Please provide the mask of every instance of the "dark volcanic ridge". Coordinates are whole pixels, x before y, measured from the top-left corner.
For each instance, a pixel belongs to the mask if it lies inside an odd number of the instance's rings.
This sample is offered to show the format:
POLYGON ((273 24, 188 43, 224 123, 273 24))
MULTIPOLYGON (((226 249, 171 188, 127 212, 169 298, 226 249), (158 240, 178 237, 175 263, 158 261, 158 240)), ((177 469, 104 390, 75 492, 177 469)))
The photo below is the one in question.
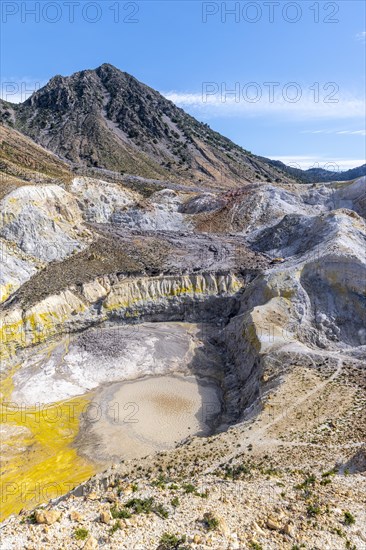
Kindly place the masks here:
POLYGON ((157 179, 172 179, 183 183, 197 182, 228 187, 237 186, 240 182, 253 180, 291 182, 295 179, 284 170, 271 165, 267 159, 256 156, 240 147, 183 111, 156 91, 109 64, 104 64, 94 70, 87 70, 76 73, 68 77, 56 76, 22 104, 16 105, 0 101, 1 121, 19 130, 49 150, 77 165, 100 168, 157 179))

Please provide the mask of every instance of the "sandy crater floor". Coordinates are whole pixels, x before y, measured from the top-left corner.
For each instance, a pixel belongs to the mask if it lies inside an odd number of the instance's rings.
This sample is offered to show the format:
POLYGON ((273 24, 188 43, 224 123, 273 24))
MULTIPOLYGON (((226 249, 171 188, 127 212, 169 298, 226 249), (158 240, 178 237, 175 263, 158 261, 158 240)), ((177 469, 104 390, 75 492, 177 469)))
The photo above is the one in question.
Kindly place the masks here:
POLYGON ((80 453, 90 458, 108 462, 113 460, 138 458, 159 450, 172 448, 177 443, 194 434, 207 435, 211 432, 215 419, 221 410, 220 392, 216 384, 204 379, 199 379, 194 376, 164 376, 144 378, 136 381, 114 384, 102 390, 86 412, 76 444, 80 453))

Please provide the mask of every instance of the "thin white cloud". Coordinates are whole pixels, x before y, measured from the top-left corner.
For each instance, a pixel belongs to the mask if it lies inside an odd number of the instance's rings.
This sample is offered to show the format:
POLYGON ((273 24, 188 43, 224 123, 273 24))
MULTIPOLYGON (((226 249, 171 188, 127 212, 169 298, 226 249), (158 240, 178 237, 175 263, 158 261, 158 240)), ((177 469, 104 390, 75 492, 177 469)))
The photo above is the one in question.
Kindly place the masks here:
POLYGON ((303 134, 322 134, 331 135, 329 134, 336 135, 356 135, 365 136, 366 134, 366 130, 307 130, 300 132, 303 134))
POLYGON ((358 41, 365 42, 366 40, 366 31, 362 31, 362 32, 356 34, 356 38, 358 41))
POLYGON ((268 89, 261 87, 262 96, 255 102, 240 93, 229 95, 222 94, 218 86, 212 94, 171 92, 163 93, 165 97, 181 107, 208 117, 234 116, 238 117, 265 116, 273 115, 286 116, 299 120, 318 119, 344 119, 364 117, 365 109, 365 100, 354 96, 338 93, 328 98, 336 100, 334 102, 326 101, 326 94, 324 93, 324 100, 314 101, 314 94, 308 90, 307 94, 303 93, 298 102, 292 102, 284 98, 282 93, 271 98, 268 89))
POLYGON ((354 131, 348 130, 344 130, 346 131, 342 131, 334 132, 338 135, 343 135, 341 134, 348 135, 359 135, 364 136, 366 135, 366 131, 364 130, 358 130, 354 131))
POLYGON ((305 170, 312 168, 320 168, 336 172, 340 172, 355 168, 365 164, 365 159, 351 159, 337 158, 325 159, 315 155, 313 156, 278 156, 269 154, 265 156, 274 160, 279 160, 287 165, 305 170))

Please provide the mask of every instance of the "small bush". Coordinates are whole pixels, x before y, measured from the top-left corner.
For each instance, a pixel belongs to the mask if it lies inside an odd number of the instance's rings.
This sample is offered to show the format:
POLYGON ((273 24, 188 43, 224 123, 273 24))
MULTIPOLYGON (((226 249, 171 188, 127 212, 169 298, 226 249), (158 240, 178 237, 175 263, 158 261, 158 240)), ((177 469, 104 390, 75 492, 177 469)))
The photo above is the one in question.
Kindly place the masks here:
POLYGON ((171 505, 175 508, 177 508, 180 504, 179 498, 177 496, 175 497, 171 500, 171 505))
POLYGON ((336 474, 336 470, 334 469, 327 471, 323 473, 322 474, 322 478, 327 478, 335 475, 336 474))
POLYGON ((161 504, 157 504, 157 505, 153 507, 153 511, 161 517, 165 519, 167 519, 169 515, 169 513, 167 509, 161 504))
POLYGON ((131 517, 131 513, 129 511, 124 508, 122 508, 120 509, 115 506, 113 506, 110 511, 113 519, 127 519, 131 517))
POLYGON ((35 515, 35 511, 33 511, 27 518, 28 522, 32 524, 36 524, 37 523, 35 515))
POLYGON ((168 481, 168 479, 162 474, 160 474, 157 479, 156 479, 151 483, 153 487, 154 486, 165 490, 166 484, 168 481))
POLYGON ((132 513, 140 514, 143 513, 149 513, 152 511, 154 500, 151 496, 150 498, 144 499, 134 498, 129 500, 125 505, 125 507, 131 509, 132 513))
POLYGON ((186 483, 188 484, 183 484, 182 488, 186 494, 191 494, 196 492, 196 489, 194 485, 190 483, 186 483))
POLYGON ((307 507, 307 514, 311 517, 315 517, 320 514, 321 511, 319 506, 316 504, 314 504, 310 503, 307 507))
POLYGON ((343 529, 341 529, 337 527, 333 529, 333 532, 339 536, 340 537, 344 537, 346 536, 344 531, 341 530, 343 529))
POLYGON ((344 514, 344 521, 345 525, 350 526, 354 524, 355 524, 355 517, 348 511, 347 510, 344 514))
POLYGON ((122 528, 121 525, 120 520, 116 521, 114 525, 113 525, 109 531, 109 534, 112 535, 118 530, 122 528))
POLYGON ((316 477, 313 475, 309 475, 311 476, 306 477, 303 483, 299 484, 294 487, 297 489, 305 489, 311 487, 309 486, 314 486, 316 481, 316 477))
POLYGON ((327 477, 329 478, 325 478, 320 481, 320 485, 322 486, 325 486, 332 483, 332 482, 331 478, 327 477))
POLYGON ((225 470, 224 478, 229 479, 235 480, 238 479, 243 475, 248 475, 250 472, 250 467, 245 464, 241 464, 233 467, 226 466, 225 470))
POLYGON ((164 533, 160 540, 159 550, 188 550, 188 547, 183 544, 186 542, 186 536, 184 535, 180 537, 169 533, 164 533))
POLYGON ((74 536, 76 540, 85 540, 88 536, 89 533, 87 529, 81 528, 79 528, 74 531, 74 536))
POLYGON ((217 517, 211 512, 209 512, 204 514, 204 517, 203 522, 205 526, 208 530, 216 530, 219 526, 219 521, 217 517))

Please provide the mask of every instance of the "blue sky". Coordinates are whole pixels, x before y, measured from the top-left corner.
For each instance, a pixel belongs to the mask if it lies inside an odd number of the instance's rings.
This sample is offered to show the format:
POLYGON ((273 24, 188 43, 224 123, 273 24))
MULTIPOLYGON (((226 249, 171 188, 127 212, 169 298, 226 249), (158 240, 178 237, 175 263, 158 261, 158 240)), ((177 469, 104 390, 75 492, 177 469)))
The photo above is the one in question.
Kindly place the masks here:
POLYGON ((134 2, 110 0, 99 2, 58 0, 54 1, 22 2, 3 0, 1 6, 2 45, 1 62, 2 97, 12 101, 26 98, 30 91, 56 74, 68 75, 79 70, 96 67, 105 62, 111 63, 161 92, 189 112, 252 152, 306 168, 315 165, 344 169, 363 163, 365 147, 365 75, 365 2, 356 0, 332 2, 298 1, 248 2, 152 1, 134 2))

